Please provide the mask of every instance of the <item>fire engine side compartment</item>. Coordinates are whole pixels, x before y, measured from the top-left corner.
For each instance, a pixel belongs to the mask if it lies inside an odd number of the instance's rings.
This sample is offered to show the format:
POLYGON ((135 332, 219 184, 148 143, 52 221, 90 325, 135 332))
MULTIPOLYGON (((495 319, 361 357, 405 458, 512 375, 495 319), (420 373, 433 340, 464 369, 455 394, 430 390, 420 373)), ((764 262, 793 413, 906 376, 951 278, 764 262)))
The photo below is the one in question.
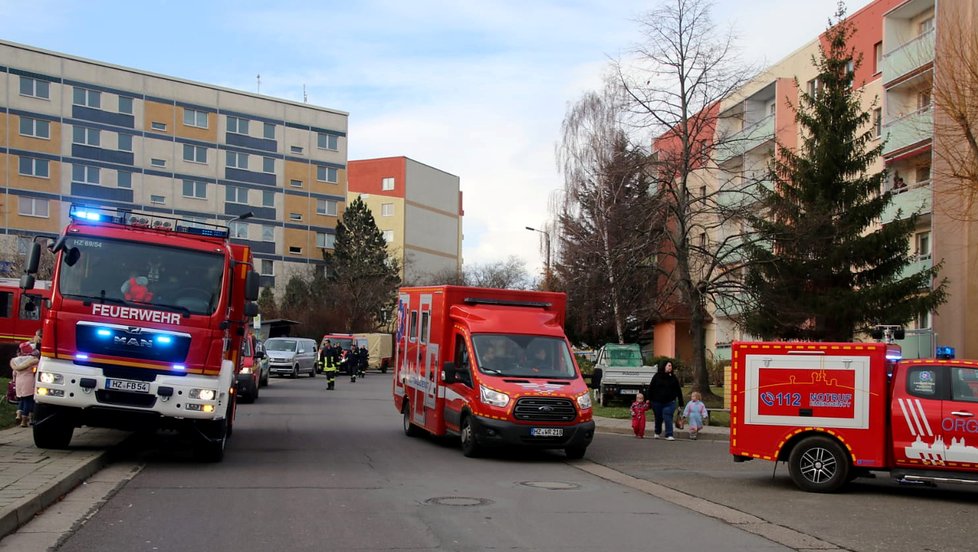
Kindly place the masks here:
POLYGON ((888 424, 888 396, 886 366, 887 345, 878 343, 734 342, 732 350, 731 382, 732 391, 730 452, 737 461, 756 458, 777 461, 787 460, 793 447, 805 437, 816 435, 826 436, 838 442, 850 456, 854 469, 879 469, 888 466, 887 428, 888 424))

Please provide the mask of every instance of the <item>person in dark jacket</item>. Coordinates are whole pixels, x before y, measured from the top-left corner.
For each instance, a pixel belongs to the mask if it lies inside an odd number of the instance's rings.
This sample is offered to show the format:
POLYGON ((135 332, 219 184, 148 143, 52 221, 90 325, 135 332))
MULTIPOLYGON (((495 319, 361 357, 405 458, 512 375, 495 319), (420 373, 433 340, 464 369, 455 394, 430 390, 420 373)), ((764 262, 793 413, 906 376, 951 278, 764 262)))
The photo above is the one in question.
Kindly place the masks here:
POLYGON ((679 407, 683 407, 685 403, 683 398, 681 386, 673 371, 673 365, 671 361, 660 362, 657 372, 651 379, 646 396, 650 400, 655 419, 654 424, 654 439, 659 439, 662 433, 663 421, 665 425, 665 439, 671 441, 675 440, 673 436, 673 417, 677 407, 677 401, 679 407))

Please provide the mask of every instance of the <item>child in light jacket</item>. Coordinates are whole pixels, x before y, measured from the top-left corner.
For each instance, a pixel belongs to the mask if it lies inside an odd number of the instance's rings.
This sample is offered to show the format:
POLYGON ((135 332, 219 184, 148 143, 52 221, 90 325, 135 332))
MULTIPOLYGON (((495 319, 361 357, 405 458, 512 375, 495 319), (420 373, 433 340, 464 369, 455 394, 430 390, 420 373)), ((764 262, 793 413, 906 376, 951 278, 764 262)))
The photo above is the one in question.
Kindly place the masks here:
POLYGON ((701 393, 693 391, 691 395, 691 399, 686 405, 683 412, 682 418, 688 425, 689 436, 691 440, 696 440, 698 433, 703 427, 708 415, 708 411, 701 399, 701 393))
POLYGON ((10 364, 15 382, 16 394, 19 401, 17 415, 14 421, 19 422, 20 426, 26 428, 33 422, 35 376, 34 369, 38 362, 38 357, 34 355, 35 349, 29 341, 19 344, 18 355, 11 360, 10 364))

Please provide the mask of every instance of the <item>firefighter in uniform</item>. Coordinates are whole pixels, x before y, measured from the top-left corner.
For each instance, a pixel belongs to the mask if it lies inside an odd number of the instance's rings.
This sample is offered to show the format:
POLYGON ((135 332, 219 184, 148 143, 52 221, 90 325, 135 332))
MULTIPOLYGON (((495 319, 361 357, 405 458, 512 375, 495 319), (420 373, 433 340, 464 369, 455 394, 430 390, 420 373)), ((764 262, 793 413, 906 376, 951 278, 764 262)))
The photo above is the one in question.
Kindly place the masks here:
POLYGON ((327 340, 320 349, 319 354, 320 365, 327 379, 327 390, 333 390, 335 387, 335 383, 337 367, 337 363, 335 362, 334 349, 332 348, 329 340, 327 340))

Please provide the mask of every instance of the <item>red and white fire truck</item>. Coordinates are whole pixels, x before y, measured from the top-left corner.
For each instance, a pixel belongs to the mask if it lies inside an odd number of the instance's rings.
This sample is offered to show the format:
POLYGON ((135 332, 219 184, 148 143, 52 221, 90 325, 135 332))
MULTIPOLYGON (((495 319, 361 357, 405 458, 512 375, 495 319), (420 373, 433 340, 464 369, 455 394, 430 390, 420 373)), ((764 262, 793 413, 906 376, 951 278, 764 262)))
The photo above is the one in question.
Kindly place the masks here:
POLYGON ((35 288, 28 293, 24 293, 19 284, 18 280, 5 278, 0 280, 0 343, 18 344, 33 338, 37 330, 41 329, 41 323, 46 307, 46 299, 50 299, 50 281, 35 281, 35 288))
POLYGON ((511 445, 563 449, 569 458, 581 458, 592 441, 595 429, 589 392, 575 361, 563 330, 566 296, 562 293, 447 286, 402 288, 399 296, 393 391, 394 405, 403 415, 403 430, 410 437, 425 431, 435 435, 459 435, 464 456, 478 456, 486 446, 511 445))
POLYGON ((857 477, 873 475, 874 471, 888 471, 897 481, 931 484, 938 482, 978 483, 978 362, 952 359, 926 359, 902 360, 898 345, 882 343, 735 342, 732 347, 730 451, 736 461, 759 459, 787 462, 791 479, 801 489, 814 492, 833 492, 857 477))
MULTIPOLYGON (((247 323, 257 312, 258 274, 253 270, 250 248, 230 243, 228 227, 152 214, 74 205, 69 210, 70 223, 49 249, 57 255, 49 308, 43 321, 42 356, 37 369, 34 443, 40 448, 63 448, 69 446, 74 428, 82 425, 126 429, 176 429, 190 434, 199 458, 216 461, 223 457, 226 440, 231 433, 235 410, 235 374, 240 368, 241 341, 247 323)), ((41 248, 36 241, 20 287, 31 290, 41 248)))

